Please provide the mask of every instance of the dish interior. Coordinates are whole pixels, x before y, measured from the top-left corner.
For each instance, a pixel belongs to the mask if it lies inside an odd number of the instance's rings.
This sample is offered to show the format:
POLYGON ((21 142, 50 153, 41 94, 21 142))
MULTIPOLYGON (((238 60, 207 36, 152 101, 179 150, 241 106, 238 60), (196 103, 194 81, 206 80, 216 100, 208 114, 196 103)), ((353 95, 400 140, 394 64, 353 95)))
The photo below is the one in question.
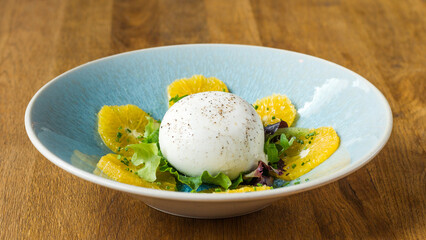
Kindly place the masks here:
POLYGON ((31 126, 40 142, 52 153, 64 161, 88 173, 92 173, 100 157, 110 152, 103 144, 97 133, 97 113, 103 105, 116 105, 135 104, 157 119, 161 119, 167 110, 166 86, 176 79, 187 77, 197 74, 216 77, 225 82, 231 91, 251 103, 258 99, 275 93, 286 94, 294 104, 299 114, 295 127, 311 127, 332 126, 337 132, 341 140, 340 147, 332 157, 302 178, 320 178, 355 164, 359 161, 366 161, 365 157, 371 155, 387 138, 391 124, 390 109, 385 99, 376 88, 360 76, 340 66, 314 57, 287 51, 267 48, 232 45, 183 45, 172 47, 156 48, 122 54, 102 59, 86 64, 61 75, 42 89, 34 100, 29 114, 31 126))

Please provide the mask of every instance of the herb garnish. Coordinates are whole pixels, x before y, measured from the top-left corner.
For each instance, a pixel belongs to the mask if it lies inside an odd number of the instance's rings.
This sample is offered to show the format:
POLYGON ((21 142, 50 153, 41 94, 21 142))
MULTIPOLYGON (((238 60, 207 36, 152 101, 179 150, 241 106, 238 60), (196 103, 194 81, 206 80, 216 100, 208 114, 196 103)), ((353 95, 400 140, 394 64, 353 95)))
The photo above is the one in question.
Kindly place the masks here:
MULTIPOLYGON (((127 166, 129 166, 129 161, 125 156, 122 161, 121 159, 121 162, 127 166)), ((121 155, 120 154, 120 156, 121 156, 121 155)))
POLYGON ((170 102, 174 102, 175 103, 182 99, 183 98, 189 95, 184 95, 180 97, 179 97, 178 93, 177 95, 173 97, 168 101, 170 102))
POLYGON ((120 138, 122 137, 122 133, 121 132, 117 132, 116 136, 117 138, 116 137, 116 142, 120 142, 120 138))

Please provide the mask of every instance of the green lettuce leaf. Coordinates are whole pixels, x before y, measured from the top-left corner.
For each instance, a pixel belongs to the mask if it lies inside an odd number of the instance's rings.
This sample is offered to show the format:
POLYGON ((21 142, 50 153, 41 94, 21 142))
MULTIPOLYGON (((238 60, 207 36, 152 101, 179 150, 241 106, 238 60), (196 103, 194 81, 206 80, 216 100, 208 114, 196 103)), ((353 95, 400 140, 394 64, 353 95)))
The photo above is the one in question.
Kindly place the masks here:
POLYGON ((161 158, 158 154, 158 148, 156 143, 141 143, 137 144, 134 144, 127 146, 135 151, 131 160, 134 165, 137 166, 143 165, 137 172, 138 176, 147 181, 152 182, 156 180, 156 170, 160 164, 161 158))
POLYGON ((202 183, 202 182, 201 178, 197 177, 189 177, 179 174, 179 173, 175 168, 170 165, 168 161, 164 158, 161 159, 161 165, 160 163, 159 170, 162 172, 168 172, 175 176, 176 180, 187 185, 194 191, 196 191, 198 188, 202 183))
POLYGON ((155 120, 151 117, 146 117, 148 121, 148 123, 145 127, 145 130, 142 142, 149 143, 157 143, 159 140, 159 133, 160 123, 155 120))
POLYGON ((237 179, 233 180, 231 186, 228 188, 233 189, 234 189, 238 187, 240 183, 241 184, 243 181, 243 173, 240 173, 239 177, 237 179))
POLYGON ((280 156, 291 146, 296 138, 296 137, 293 136, 288 140, 285 133, 275 133, 275 134, 269 137, 266 141, 264 146, 264 150, 268 157, 268 161, 272 164, 274 165, 276 163, 280 160, 280 156), (270 143, 271 140, 277 136, 280 136, 278 141, 275 143, 270 143))
POLYGON ((265 143, 264 148, 265 148, 264 150, 267 155, 269 163, 275 163, 279 161, 279 158, 277 146, 275 143, 269 143, 269 140, 265 143))
POLYGON ((211 176, 209 172, 205 170, 201 176, 201 179, 203 183, 206 183, 218 185, 226 189, 228 189, 231 185, 232 183, 229 177, 223 173, 220 173, 215 176, 211 176))
POLYGON ((289 141, 284 133, 282 135, 281 133, 279 144, 281 148, 281 149, 278 155, 281 156, 284 152, 286 150, 291 147, 295 139, 295 137, 294 136, 290 138, 290 141, 289 141))
POLYGON ((208 171, 204 171, 201 176, 193 177, 189 177, 181 174, 172 166, 168 162, 165 158, 162 158, 161 163, 159 169, 162 172, 168 172, 175 176, 178 181, 189 186, 192 190, 193 193, 199 188, 201 184, 205 183, 218 185, 225 189, 232 188, 236 188, 243 180, 241 173, 238 178, 233 181, 226 175, 222 173, 220 173, 212 177, 208 171))

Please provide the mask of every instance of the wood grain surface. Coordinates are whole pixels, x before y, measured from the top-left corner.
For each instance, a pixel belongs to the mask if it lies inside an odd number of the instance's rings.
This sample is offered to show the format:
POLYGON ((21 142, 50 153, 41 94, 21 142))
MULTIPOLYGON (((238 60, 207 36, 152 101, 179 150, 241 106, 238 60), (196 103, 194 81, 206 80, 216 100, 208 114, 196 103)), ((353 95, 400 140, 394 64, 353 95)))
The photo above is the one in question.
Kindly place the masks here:
POLYGON ((91 1, 83 0, 0 0, 0 127, 1 131, 0 148, 0 239, 422 239, 426 239, 426 183, 425 179, 426 113, 425 95, 426 69, 426 3, 421 0, 359 0, 355 1, 325 0, 316 1, 310 0, 207 0, 203 1, 177 0, 152 0, 148 1, 114 0, 91 1), (387 98, 393 111, 394 125, 391 137, 387 145, 368 165, 346 178, 315 190, 288 197, 259 212, 240 217, 218 220, 195 220, 171 216, 152 209, 128 195, 84 181, 58 168, 42 156, 29 141, 24 128, 24 114, 26 106, 37 90, 58 74, 91 60, 125 51, 174 44, 211 42, 259 45, 297 51, 330 60, 357 72, 372 82, 387 98))

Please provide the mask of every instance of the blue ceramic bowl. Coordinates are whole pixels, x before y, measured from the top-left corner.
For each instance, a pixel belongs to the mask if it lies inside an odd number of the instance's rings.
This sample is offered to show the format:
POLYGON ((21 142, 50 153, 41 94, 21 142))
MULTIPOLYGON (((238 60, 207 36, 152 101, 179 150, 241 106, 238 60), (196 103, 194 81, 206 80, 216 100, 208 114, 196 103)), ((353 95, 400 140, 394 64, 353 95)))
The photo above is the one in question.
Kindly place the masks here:
POLYGON ((46 158, 70 173, 92 182, 111 188, 129 193, 139 198, 152 207, 174 214, 184 216, 206 218, 226 217, 244 214, 263 208, 281 197, 314 188, 336 180, 350 174, 364 165, 376 155, 385 144, 390 136, 392 125, 392 117, 390 107, 383 95, 369 82, 357 74, 336 64, 314 57, 289 51, 253 46, 211 44, 162 47, 129 52, 108 57, 85 64, 60 75, 48 83, 35 94, 28 106, 25 117, 25 126, 30 139, 35 146, 46 158), (97 121, 97 113, 103 105, 115 105, 134 104, 151 113, 157 119, 161 119, 167 109, 166 86, 176 79, 189 77, 195 74, 217 77, 226 83, 232 92, 251 102, 274 93, 286 94, 297 107, 299 115, 295 126, 306 127, 333 126, 341 139, 341 145, 334 155, 318 167, 298 180, 302 183, 268 191, 234 194, 200 194, 154 190, 120 183, 97 176, 92 173, 100 157, 110 152, 103 144, 96 131, 97 121))

